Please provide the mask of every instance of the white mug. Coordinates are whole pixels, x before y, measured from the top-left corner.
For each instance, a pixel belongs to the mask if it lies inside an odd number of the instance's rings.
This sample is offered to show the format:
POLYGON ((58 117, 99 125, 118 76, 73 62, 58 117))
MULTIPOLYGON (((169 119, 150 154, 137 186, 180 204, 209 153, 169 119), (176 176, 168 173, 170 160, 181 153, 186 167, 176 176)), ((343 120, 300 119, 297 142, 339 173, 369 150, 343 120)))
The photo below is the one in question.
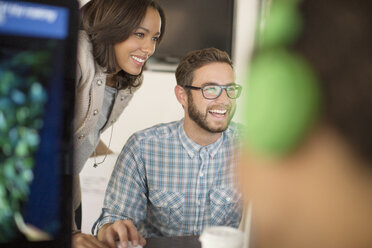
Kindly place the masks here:
POLYGON ((242 231, 238 229, 232 227, 224 226, 212 226, 206 228, 202 233, 199 239, 202 245, 202 248, 243 248, 243 239, 244 235, 242 231))

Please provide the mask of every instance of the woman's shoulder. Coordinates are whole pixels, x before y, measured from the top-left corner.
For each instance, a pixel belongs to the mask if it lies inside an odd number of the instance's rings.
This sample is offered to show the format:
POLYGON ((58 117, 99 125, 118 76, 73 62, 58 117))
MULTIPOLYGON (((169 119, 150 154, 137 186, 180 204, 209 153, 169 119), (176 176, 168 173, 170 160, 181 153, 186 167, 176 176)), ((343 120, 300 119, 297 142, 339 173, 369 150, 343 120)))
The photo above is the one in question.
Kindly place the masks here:
POLYGON ((89 38, 88 34, 83 30, 80 30, 78 34, 78 40, 77 57, 78 61, 82 61, 80 60, 87 61, 92 61, 93 59, 92 49, 92 45, 89 38))
POLYGON ((77 69, 81 71, 80 72, 82 76, 86 76, 89 75, 89 77, 93 76, 97 74, 101 74, 103 73, 103 69, 95 62, 93 54, 93 50, 91 42, 87 33, 83 30, 80 30, 78 36, 77 61, 77 69))
POLYGON ((89 37, 86 31, 81 29, 80 29, 78 33, 78 36, 79 42, 82 41, 88 41, 89 43, 89 37))

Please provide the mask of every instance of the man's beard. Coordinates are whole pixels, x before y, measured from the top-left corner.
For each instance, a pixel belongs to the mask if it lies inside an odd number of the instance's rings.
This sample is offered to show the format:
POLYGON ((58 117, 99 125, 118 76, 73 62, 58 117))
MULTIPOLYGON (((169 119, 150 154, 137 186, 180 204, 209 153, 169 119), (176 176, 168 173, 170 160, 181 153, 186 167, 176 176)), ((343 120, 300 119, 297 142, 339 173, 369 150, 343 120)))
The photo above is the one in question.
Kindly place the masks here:
POLYGON ((219 133, 225 131, 228 127, 233 116, 234 116, 236 108, 234 107, 230 104, 226 106, 224 106, 226 109, 226 115, 228 115, 228 120, 226 126, 221 127, 217 127, 215 128, 210 125, 209 124, 207 120, 208 112, 208 111, 204 114, 199 111, 193 101, 192 95, 188 93, 188 114, 190 118, 202 128, 207 131, 211 133, 219 133))

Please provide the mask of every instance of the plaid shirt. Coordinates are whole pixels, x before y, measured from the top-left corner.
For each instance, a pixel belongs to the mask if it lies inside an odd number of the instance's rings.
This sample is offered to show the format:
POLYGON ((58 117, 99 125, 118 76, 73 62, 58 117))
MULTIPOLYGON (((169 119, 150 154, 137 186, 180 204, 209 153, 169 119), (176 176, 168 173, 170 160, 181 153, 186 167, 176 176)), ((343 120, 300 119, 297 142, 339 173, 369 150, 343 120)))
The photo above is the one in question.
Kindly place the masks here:
POLYGON ((237 125, 233 122, 216 142, 204 147, 193 142, 186 134, 183 127, 183 120, 166 124, 160 124, 136 133, 130 137, 119 156, 107 187, 102 212, 92 229, 92 233, 96 233, 102 225, 119 220, 128 219, 132 220, 141 234, 145 237, 170 236, 199 235, 207 225, 225 225, 238 227, 241 217, 240 193, 236 191, 235 162, 235 140, 237 136, 237 125))

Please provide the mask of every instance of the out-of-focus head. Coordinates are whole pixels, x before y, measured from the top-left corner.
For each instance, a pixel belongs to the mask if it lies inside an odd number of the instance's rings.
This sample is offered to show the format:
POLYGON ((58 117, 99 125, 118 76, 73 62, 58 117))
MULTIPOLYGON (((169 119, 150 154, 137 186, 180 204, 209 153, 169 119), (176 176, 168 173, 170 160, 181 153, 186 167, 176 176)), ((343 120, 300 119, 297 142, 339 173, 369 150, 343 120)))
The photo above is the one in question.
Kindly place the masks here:
POLYGON ((370 150, 372 146, 372 69, 372 36, 369 30, 372 23, 372 2, 364 0, 349 1, 345 0, 306 0, 302 1, 288 0, 272 1, 265 20, 265 27, 258 40, 258 47, 252 61, 244 106, 247 127, 239 174, 242 190, 253 205, 252 237, 257 247, 372 247, 372 154, 370 150))

